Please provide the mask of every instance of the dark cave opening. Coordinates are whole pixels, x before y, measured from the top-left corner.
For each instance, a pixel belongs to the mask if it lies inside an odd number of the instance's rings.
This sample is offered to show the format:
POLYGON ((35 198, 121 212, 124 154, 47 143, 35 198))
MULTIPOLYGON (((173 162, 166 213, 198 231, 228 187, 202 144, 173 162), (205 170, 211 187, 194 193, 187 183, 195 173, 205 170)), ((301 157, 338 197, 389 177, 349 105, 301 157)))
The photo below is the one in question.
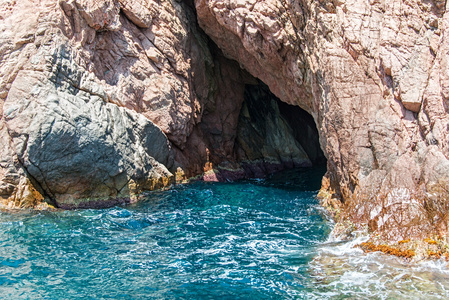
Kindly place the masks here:
POLYGON ((190 178, 202 174, 202 178, 207 181, 232 181, 247 178, 263 178, 283 170, 301 167, 319 167, 320 171, 326 169, 326 158, 320 146, 318 131, 313 117, 300 107, 287 104, 274 95, 266 84, 249 73, 236 61, 227 57, 213 41, 206 36, 208 46, 211 56, 211 60, 203 77, 197 76, 197 88, 200 96, 204 86, 209 87, 209 94, 202 94, 205 100, 202 109, 201 119, 188 138, 185 147, 178 150, 173 172, 177 172, 177 167, 181 166, 184 173, 180 173, 181 178, 190 178))
POLYGON ((263 82, 256 84, 246 84, 244 99, 238 122, 235 149, 236 155, 248 177, 260 177, 286 169, 301 167, 323 167, 326 163, 326 159, 319 142, 319 135, 313 117, 298 106, 293 106, 285 103, 275 96, 263 82))

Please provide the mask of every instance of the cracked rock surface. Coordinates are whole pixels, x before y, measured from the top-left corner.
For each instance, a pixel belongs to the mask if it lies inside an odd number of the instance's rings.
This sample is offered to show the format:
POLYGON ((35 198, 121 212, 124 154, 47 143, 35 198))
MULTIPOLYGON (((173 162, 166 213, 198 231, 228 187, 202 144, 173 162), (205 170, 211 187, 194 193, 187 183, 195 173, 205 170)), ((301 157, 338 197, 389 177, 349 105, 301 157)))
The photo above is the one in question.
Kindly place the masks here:
POLYGON ((182 179, 200 174, 225 161, 235 163, 234 144, 237 133, 238 118, 244 97, 245 84, 254 83, 255 79, 234 62, 226 58, 198 26, 192 3, 180 1, 120 1, 72 0, 20 1, 0 0, 0 117, 0 207, 43 207, 47 203, 64 208, 110 206, 116 203, 134 201, 140 192, 168 186, 174 181, 175 173, 182 179))
POLYGON ((51 204, 64 208, 103 206, 130 200, 139 192, 167 186, 173 182, 173 175, 169 170, 174 164, 173 144, 182 148, 195 119, 197 99, 191 76, 186 70, 190 68, 189 61, 202 54, 199 44, 189 39, 196 33, 189 29, 188 17, 177 2, 174 6, 168 1, 151 6, 143 16, 133 12, 146 3, 136 6, 130 1, 1 1, 0 74, 1 139, 0 191, 3 207, 21 207, 36 206, 44 199, 51 204), (189 49, 186 54, 173 48, 189 49))
POLYGON ((321 145, 328 159, 328 170, 320 196, 329 203, 336 199, 340 203, 341 219, 360 225, 369 225, 369 231, 383 234, 390 240, 398 240, 431 232, 447 232, 449 216, 448 210, 449 154, 448 147, 449 125, 448 104, 449 13, 446 1, 375 1, 353 0, 325 1, 291 0, 195 0, 199 24, 227 56, 240 62, 244 68, 267 84, 272 92, 283 101, 302 107, 314 117, 320 136, 321 145))

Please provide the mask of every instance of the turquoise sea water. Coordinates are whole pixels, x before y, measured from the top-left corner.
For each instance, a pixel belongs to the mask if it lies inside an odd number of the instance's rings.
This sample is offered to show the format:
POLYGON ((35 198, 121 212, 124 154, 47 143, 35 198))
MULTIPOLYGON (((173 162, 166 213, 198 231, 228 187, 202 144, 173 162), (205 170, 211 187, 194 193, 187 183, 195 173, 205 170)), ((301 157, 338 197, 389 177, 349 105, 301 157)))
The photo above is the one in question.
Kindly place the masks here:
POLYGON ((364 255, 360 250, 352 248, 353 244, 329 240, 332 223, 326 218, 315 197, 323 170, 292 170, 268 179, 228 183, 208 183, 200 182, 175 187, 170 190, 150 193, 145 200, 134 205, 98 210, 83 210, 48 212, 0 212, 0 298, 7 299, 208 299, 373 299, 406 298, 445 299, 449 294, 449 276, 444 263, 434 262, 411 266, 402 261, 377 254, 364 255))

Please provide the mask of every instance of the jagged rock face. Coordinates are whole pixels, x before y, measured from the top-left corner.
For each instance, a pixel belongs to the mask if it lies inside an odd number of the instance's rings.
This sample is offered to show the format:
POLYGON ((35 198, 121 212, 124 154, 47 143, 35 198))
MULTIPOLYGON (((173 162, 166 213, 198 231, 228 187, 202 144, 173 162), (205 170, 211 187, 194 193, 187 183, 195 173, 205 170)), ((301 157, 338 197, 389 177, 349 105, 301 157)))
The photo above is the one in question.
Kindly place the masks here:
MULTIPOLYGON (((43 198, 59 207, 82 207, 111 205, 122 199, 128 200, 141 191, 166 186, 173 181, 173 172, 179 165, 189 171, 196 162, 204 164, 206 157, 186 150, 186 146, 196 124, 200 122, 205 105, 219 98, 222 84, 216 82, 214 63, 226 58, 211 55, 206 36, 199 30, 192 10, 182 3, 167 1, 98 1, 91 0, 31 1, 6 1, 1 1, 0 114, 1 145, 0 150, 0 194, 3 206, 13 207, 36 206, 43 198)), ((243 97, 244 82, 240 68, 232 66, 229 72, 240 83, 243 97)))
MULTIPOLYGON (((137 52, 134 48, 146 46, 132 41, 132 33, 127 30, 128 21, 121 15, 118 3, 111 1, 19 1, 3 1, 2 22, 3 32, 1 65, 2 117, 2 160, 1 194, 6 206, 34 206, 36 201, 46 198, 50 203, 63 208, 101 206, 114 204, 122 198, 126 201, 141 190, 166 186, 172 182, 173 175, 167 169, 173 165, 174 155, 166 135, 143 114, 137 114, 133 106, 127 104, 131 95, 140 95, 131 89, 138 87, 126 83, 139 76, 151 78, 151 73, 161 73, 146 56, 147 65, 139 64, 138 53, 145 55, 146 51, 137 52)), ((153 80, 167 80, 180 84, 181 80, 162 75, 153 80)), ((140 105, 145 99, 138 99, 132 105, 140 105)), ((146 44, 148 51, 157 51, 146 44)))
POLYGON ((328 159, 328 170, 322 195, 339 198, 344 202, 342 220, 348 219, 358 224, 369 224, 370 230, 384 233, 389 239, 399 239, 428 233, 434 230, 447 230, 447 216, 431 217, 429 202, 446 202, 448 192, 442 192, 449 181, 448 142, 449 125, 448 104, 448 42, 449 18, 445 1, 370 1, 357 0, 345 1, 267 0, 261 1, 249 0, 235 1, 195 0, 199 24, 223 51, 226 56, 239 61, 246 70, 266 83, 272 92, 285 102, 298 105, 313 115, 317 124, 322 147, 328 159), (435 193, 435 200, 429 200, 429 193, 435 193))
MULTIPOLYGON (((127 197, 137 186, 142 189, 166 186, 171 175, 165 166, 169 166, 173 163, 168 142, 163 132, 146 118, 136 113, 106 102, 98 95, 83 87, 86 82, 82 82, 81 73, 64 74, 69 78, 79 83, 80 90, 70 92, 70 86, 59 88, 52 83, 42 84, 47 81, 41 74, 19 73, 9 91, 8 97, 4 104, 6 124, 12 149, 21 165, 26 171, 28 176, 37 183, 46 196, 54 201, 55 205, 64 208, 99 205, 107 197, 127 197), (91 199, 77 204, 72 199, 91 199)), ((59 67, 59 62, 54 62, 54 66, 59 67)))
POLYGON ((239 116, 246 84, 255 82, 255 78, 240 68, 239 64, 224 57, 221 52, 198 27, 192 3, 176 1, 125 1, 109 0, 11 1, 5 0, 1 3, 0 112, 0 158, 0 207, 38 207, 43 200, 62 208, 109 206, 119 202, 132 201, 139 192, 166 186, 173 182, 175 174, 182 178, 198 175, 224 162, 234 168, 239 168, 234 151, 239 116))

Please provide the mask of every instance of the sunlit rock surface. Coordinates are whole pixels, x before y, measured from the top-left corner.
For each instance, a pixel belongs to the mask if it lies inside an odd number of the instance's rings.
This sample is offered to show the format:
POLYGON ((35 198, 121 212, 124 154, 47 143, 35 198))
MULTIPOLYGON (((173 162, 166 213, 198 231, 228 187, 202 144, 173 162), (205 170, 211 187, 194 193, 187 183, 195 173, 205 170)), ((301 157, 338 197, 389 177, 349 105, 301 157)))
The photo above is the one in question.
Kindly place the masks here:
POLYGON ((0 74, 2 143, 1 150, 0 192, 5 206, 19 207, 36 205, 36 200, 49 199, 51 204, 61 207, 96 206, 111 198, 129 198, 143 190, 168 186, 173 180, 172 170, 175 165, 176 150, 185 148, 187 138, 201 118, 201 105, 214 90, 214 82, 205 74, 212 68, 213 60, 207 46, 205 35, 199 32, 191 9, 185 9, 185 4, 166 1, 139 4, 129 1, 1 1, 1 61, 0 74), (38 196, 23 197, 24 190, 38 196))
POLYGON ((383 232, 389 239, 401 239, 441 229, 445 231, 447 227, 447 184, 449 179, 447 94, 448 26, 449 17, 444 1, 283 1, 227 1, 197 0, 196 5, 199 24, 223 51, 225 55, 240 62, 246 70, 266 83, 272 92, 285 102, 298 105, 315 117, 322 147, 328 159, 328 171, 321 195, 328 200, 335 198, 343 201, 341 216, 357 224, 369 224, 369 230, 383 232), (429 217, 433 209, 444 209, 443 213, 429 217))

